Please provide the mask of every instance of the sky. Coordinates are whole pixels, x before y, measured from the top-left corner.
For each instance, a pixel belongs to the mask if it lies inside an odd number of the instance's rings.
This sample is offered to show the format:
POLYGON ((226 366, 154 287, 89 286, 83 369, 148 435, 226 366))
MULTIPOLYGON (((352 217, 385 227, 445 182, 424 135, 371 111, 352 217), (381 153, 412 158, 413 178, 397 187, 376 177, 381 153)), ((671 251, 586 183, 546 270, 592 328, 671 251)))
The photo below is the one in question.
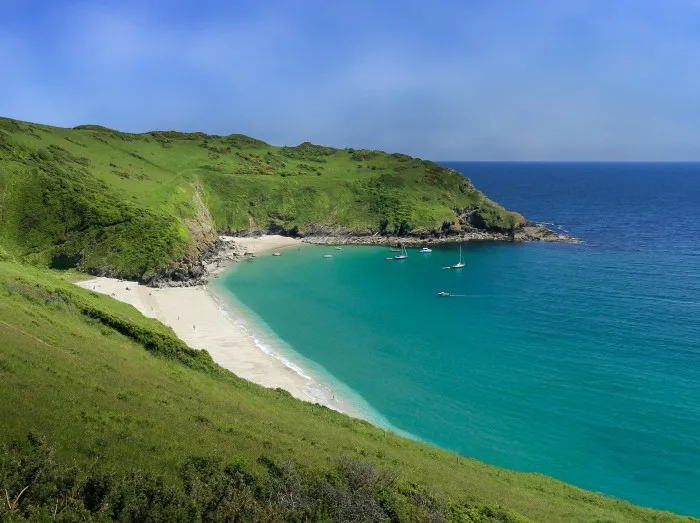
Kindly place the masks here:
POLYGON ((0 0, 0 116, 67 127, 91 123, 131 132, 170 129, 221 134, 244 133, 276 145, 293 145, 306 141, 338 147, 372 148, 438 160, 552 161, 700 161, 700 0, 454 0, 260 1, 0 0))

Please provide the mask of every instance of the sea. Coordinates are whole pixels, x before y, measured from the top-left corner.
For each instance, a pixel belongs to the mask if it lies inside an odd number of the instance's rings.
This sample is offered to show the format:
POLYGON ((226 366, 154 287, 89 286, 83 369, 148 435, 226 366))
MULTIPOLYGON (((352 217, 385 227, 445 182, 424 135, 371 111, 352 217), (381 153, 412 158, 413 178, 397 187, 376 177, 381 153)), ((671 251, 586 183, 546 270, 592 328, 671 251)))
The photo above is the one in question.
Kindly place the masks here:
POLYGON ((462 270, 444 269, 458 261, 458 245, 440 247, 425 255, 411 248, 405 261, 386 261, 392 254, 387 247, 344 246, 341 250, 318 246, 286 249, 281 257, 261 256, 251 263, 238 263, 219 282, 248 313, 249 328, 268 341, 265 348, 315 376, 320 392, 345 394, 355 399, 365 416, 394 430, 496 466, 545 474, 590 490, 650 507, 700 517, 700 163, 512 163, 444 162, 471 179, 476 186, 495 201, 557 231, 575 235, 582 243, 465 243, 461 249, 466 265, 462 270), (438 298, 439 290, 459 296, 438 298))

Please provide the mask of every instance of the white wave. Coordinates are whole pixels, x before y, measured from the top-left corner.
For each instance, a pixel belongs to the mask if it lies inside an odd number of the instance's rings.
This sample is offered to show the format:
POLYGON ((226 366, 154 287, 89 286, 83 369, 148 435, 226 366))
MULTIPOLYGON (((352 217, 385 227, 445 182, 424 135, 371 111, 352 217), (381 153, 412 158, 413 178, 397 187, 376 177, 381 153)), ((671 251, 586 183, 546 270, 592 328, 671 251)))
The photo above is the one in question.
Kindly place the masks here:
POLYGON ((233 321, 254 343, 262 352, 282 362, 287 367, 300 376, 308 380, 312 380, 312 378, 305 373, 302 368, 281 355, 251 333, 246 324, 241 320, 233 321))
POLYGON ((568 234, 570 232, 562 225, 551 222, 536 222, 537 225, 541 226, 545 226, 554 229, 556 229, 561 232, 568 234))
POLYGON ((289 369, 308 381, 302 390, 311 401, 322 405, 339 412, 346 412, 344 405, 348 405, 351 413, 385 428, 412 438, 419 439, 414 436, 399 430, 380 414, 373 409, 363 398, 341 384, 337 384, 341 393, 339 397, 333 388, 309 376, 301 367, 278 352, 270 345, 257 337, 244 319, 232 315, 226 301, 213 292, 208 292, 215 301, 219 312, 233 323, 250 338, 261 351, 283 363, 289 369))
POLYGON ((291 370, 300 376, 308 380, 313 380, 300 367, 275 351, 268 345, 255 336, 248 327, 247 323, 241 319, 232 317, 232 316, 222 300, 218 298, 215 294, 211 293, 210 294, 217 304, 218 309, 221 314, 231 321, 250 338, 259 349, 266 354, 280 361, 291 370))

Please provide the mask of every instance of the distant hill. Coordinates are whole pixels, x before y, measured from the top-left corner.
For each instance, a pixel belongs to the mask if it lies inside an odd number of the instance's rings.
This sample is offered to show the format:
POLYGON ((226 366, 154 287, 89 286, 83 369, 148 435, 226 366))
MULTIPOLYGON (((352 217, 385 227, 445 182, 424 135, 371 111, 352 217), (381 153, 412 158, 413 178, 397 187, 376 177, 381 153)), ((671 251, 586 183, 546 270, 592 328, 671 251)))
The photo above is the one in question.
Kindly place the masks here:
POLYGON ((52 268, 76 267, 87 272, 149 281, 161 272, 179 266, 191 271, 191 265, 214 241, 218 233, 272 232, 300 236, 337 230, 358 235, 439 236, 469 230, 510 232, 524 224, 523 217, 490 201, 459 173, 426 160, 371 150, 337 149, 306 143, 293 147, 276 147, 243 135, 216 136, 166 131, 130 135, 92 124, 66 129, 0 118, 0 246, 15 259, 52 268))

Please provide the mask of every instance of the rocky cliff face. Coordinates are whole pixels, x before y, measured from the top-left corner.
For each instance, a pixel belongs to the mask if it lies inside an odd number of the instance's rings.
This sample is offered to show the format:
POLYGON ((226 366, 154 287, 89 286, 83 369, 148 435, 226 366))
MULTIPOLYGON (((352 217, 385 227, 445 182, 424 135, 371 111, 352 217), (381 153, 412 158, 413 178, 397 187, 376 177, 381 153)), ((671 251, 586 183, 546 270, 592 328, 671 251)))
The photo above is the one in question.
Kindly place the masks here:
POLYGON ((145 283, 152 286, 181 286, 196 285, 206 280, 207 272, 205 260, 213 256, 220 251, 222 246, 218 242, 218 235, 208 209, 203 200, 201 186, 195 183, 193 198, 195 213, 193 217, 184 220, 191 238, 189 249, 183 257, 171 264, 145 283))
MULTIPOLYGON (((327 245, 392 245, 419 246, 476 241, 491 241, 512 242, 535 241, 577 243, 576 239, 568 235, 559 234, 541 225, 526 221, 521 215, 514 213, 513 229, 488 228, 481 209, 475 208, 455 209, 455 220, 443 223, 440 228, 431 230, 414 230, 406 234, 397 235, 381 234, 375 230, 311 224, 302 230, 295 228, 288 230, 277 225, 267 228, 266 233, 298 237, 307 243, 327 245)), ((244 253, 230 237, 218 237, 213 221, 202 198, 202 189, 196 185, 193 200, 196 211, 195 217, 185 221, 193 241, 187 254, 145 283, 152 286, 192 286, 206 283, 208 275, 226 263, 244 258, 244 253)), ((250 232, 236 235, 249 236, 250 232)))
POLYGON ((344 227, 321 225, 311 225, 302 230, 288 231, 278 227, 266 231, 271 234, 280 234, 301 237, 306 243, 321 244, 356 244, 379 245, 401 243, 418 246, 433 243, 455 243, 469 241, 506 241, 510 242, 527 241, 542 241, 576 243, 576 239, 568 235, 559 234, 541 225, 527 221, 521 214, 513 213, 513 228, 488 228, 482 209, 469 208, 455 209, 455 220, 444 222, 440 228, 425 230, 417 229, 404 234, 384 234, 376 230, 366 229, 355 229, 344 227))

